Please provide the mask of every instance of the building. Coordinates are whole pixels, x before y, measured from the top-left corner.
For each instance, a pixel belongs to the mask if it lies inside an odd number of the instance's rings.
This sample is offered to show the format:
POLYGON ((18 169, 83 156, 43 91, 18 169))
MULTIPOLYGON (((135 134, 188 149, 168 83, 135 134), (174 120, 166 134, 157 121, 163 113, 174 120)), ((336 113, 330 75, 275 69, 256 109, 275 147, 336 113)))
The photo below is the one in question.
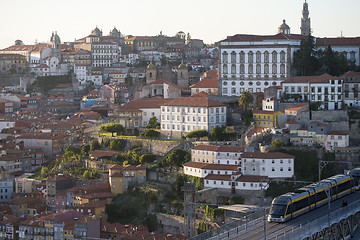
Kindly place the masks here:
POLYGON ((294 52, 300 48, 300 39, 304 39, 308 36, 294 34, 290 34, 290 30, 285 23, 280 27, 278 35, 253 35, 237 34, 219 42, 220 57, 219 60, 219 91, 222 96, 239 96, 246 90, 253 92, 264 92, 264 89, 273 86, 279 86, 283 81, 291 76, 291 67, 294 52))
POLYGON ((330 131, 332 132, 328 133, 326 140, 325 149, 329 151, 333 151, 335 147, 336 148, 342 148, 349 147, 349 134, 339 131, 330 131))
POLYGON ((141 165, 135 166, 130 165, 124 166, 117 165, 113 165, 109 167, 109 181, 111 188, 111 192, 115 195, 123 193, 128 190, 127 189, 129 184, 132 183, 138 183, 136 184, 144 183, 146 180, 146 167, 141 165))
POLYGON ((279 100, 275 97, 271 96, 273 97, 267 97, 266 99, 262 100, 262 110, 265 111, 279 111, 279 100))
POLYGON ((114 42, 93 42, 91 45, 92 67, 110 67, 113 63, 118 63, 121 55, 121 47, 118 43, 114 42))
POLYGON ((279 115, 284 113, 278 111, 258 110, 254 110, 253 113, 253 119, 255 127, 266 128, 276 128, 280 126, 279 115))
POLYGON ((359 107, 360 105, 360 97, 359 93, 360 79, 360 73, 351 71, 343 74, 341 77, 343 81, 343 98, 344 104, 345 104, 349 107, 359 107))
POLYGON ((211 132, 212 128, 219 126, 223 127, 226 126, 226 105, 214 100, 208 99, 205 95, 205 97, 195 95, 190 97, 182 97, 174 99, 161 106, 161 131, 165 136, 179 138, 183 136, 187 133, 194 130, 201 129, 211 132))
POLYGON ((310 119, 310 115, 309 104, 307 103, 301 103, 292 107, 285 109, 285 114, 287 115, 288 119, 289 120, 293 120, 301 122, 308 122, 310 119))
POLYGON ((309 36, 310 35, 312 31, 311 32, 310 22, 309 13, 308 4, 305 0, 305 3, 303 5, 302 15, 301 24, 301 35, 309 36))
POLYGON ((241 157, 241 172, 243 175, 266 176, 270 178, 289 178, 293 177, 294 173, 294 161, 295 157, 290 155, 279 152, 270 152, 266 153, 258 152, 244 152, 241 157))
POLYGON ((19 73, 26 73, 29 67, 28 59, 24 55, 18 54, 0 54, 0 74, 19 73))
POLYGON ((330 74, 324 74, 319 76, 299 76, 290 78, 286 80, 282 83, 282 95, 287 94, 291 95, 296 94, 300 95, 303 101, 320 102, 322 103, 320 108, 328 110, 332 110, 341 109, 342 105, 342 84, 343 80, 341 78, 329 75, 330 74))
POLYGON ((191 91, 191 95, 194 95, 200 92, 205 92, 205 93, 217 95, 218 91, 218 79, 203 79, 198 82, 191 86, 190 85, 191 91))
POLYGON ((90 216, 94 216, 97 218, 101 218, 105 220, 106 218, 106 204, 108 203, 107 200, 103 200, 101 201, 95 201, 79 205, 76 208, 76 210, 82 213, 90 216))
POLYGON ((47 206, 54 208, 55 206, 55 199, 57 194, 62 192, 74 186, 74 180, 72 176, 64 175, 56 175, 48 178, 46 182, 46 187, 47 191, 46 200, 47 206))
POLYGON ((13 196, 14 182, 14 180, 12 179, 4 179, 0 180, 0 203, 2 203, 7 202, 11 200, 13 196))

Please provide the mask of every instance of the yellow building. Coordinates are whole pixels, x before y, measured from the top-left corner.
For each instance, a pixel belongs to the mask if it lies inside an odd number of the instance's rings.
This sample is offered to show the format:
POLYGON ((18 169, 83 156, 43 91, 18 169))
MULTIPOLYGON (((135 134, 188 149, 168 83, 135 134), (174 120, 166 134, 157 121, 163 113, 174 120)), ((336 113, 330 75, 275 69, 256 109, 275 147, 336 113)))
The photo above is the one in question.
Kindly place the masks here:
POLYGON ((109 203, 105 200, 101 201, 97 201, 84 204, 80 205, 76 207, 77 211, 82 213, 83 214, 87 214, 91 216, 95 216, 98 218, 106 219, 106 204, 109 203))
POLYGON ((124 166, 117 165, 113 165, 109 167, 109 181, 111 188, 111 192, 115 195, 124 193, 127 189, 130 182, 136 183, 140 184, 146 181, 146 167, 141 165, 135 166, 130 165, 124 166))
POLYGON ((253 113, 253 120, 255 127, 268 128, 278 127, 278 115, 283 113, 279 111, 270 111, 258 110, 254 110, 253 113))

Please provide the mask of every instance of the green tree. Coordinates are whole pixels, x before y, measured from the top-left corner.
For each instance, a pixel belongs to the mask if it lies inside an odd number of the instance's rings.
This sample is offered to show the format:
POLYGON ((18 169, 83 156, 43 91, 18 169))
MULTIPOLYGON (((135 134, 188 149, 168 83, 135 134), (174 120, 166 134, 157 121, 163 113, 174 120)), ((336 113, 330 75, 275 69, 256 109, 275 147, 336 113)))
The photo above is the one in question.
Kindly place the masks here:
POLYGON ((91 141, 90 148, 90 152, 92 152, 92 151, 100 149, 101 145, 99 144, 98 140, 95 139, 91 141))
POLYGON ((147 124, 146 128, 155 128, 160 125, 158 122, 158 120, 156 116, 152 116, 154 117, 150 118, 148 125, 147 124))
POLYGON ((238 99, 238 102, 239 106, 244 107, 245 109, 249 109, 248 108, 252 103, 253 105, 254 99, 254 98, 252 94, 252 93, 247 90, 243 92, 242 93, 238 99))
POLYGON ((87 145, 83 145, 81 148, 81 154, 85 155, 83 156, 88 156, 89 154, 90 149, 90 145, 88 143, 87 145))
POLYGON ((45 167, 45 166, 41 168, 41 177, 44 178, 48 176, 49 171, 48 167, 45 167))
POLYGON ((11 74, 15 74, 16 72, 16 68, 13 66, 12 66, 8 69, 8 73, 11 74))
POLYGON ((141 134, 141 136, 146 137, 152 138, 156 138, 160 136, 160 132, 150 129, 146 130, 144 130, 141 134))
POLYGON ((206 130, 200 129, 196 129, 198 130, 194 130, 189 132, 184 136, 187 138, 199 138, 204 137, 208 135, 208 132, 206 130))
POLYGON ((224 129, 221 127, 217 126, 213 128, 212 127, 211 136, 211 140, 214 141, 220 141, 224 140, 225 134, 224 129))
POLYGON ((318 60, 315 55, 316 55, 314 40, 315 39, 311 36, 310 36, 306 39, 302 39, 300 45, 300 49, 295 52, 294 53, 294 62, 293 67, 296 71, 296 75, 302 76, 306 76, 315 75, 316 71, 319 69, 319 65, 318 60))
POLYGON ((179 167, 183 165, 185 163, 189 161, 190 161, 191 157, 190 153, 181 149, 177 148, 165 156, 163 160, 165 162, 170 166, 172 167, 174 166, 179 167))
POLYGON ((124 128, 121 124, 117 123, 106 123, 108 124, 103 124, 100 128, 100 132, 108 132, 112 134, 112 137, 114 137, 114 133, 118 133, 116 134, 119 135, 123 133, 124 133, 124 128))
POLYGON ((279 140, 280 139, 274 139, 271 143, 272 146, 276 148, 284 147, 285 145, 285 143, 284 142, 279 140))
POLYGON ((155 161, 156 158, 154 154, 143 154, 140 158, 139 160, 141 164, 147 163, 151 163, 155 161))
POLYGON ((92 174, 89 170, 85 170, 87 171, 84 171, 83 176, 84 179, 88 180, 92 179, 92 174))

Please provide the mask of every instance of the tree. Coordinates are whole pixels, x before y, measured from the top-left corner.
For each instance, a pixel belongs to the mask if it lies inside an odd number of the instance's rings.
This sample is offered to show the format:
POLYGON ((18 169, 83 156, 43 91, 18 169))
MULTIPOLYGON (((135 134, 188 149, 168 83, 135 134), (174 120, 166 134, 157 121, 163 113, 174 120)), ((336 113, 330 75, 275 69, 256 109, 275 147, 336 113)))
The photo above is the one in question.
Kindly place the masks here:
POLYGON ((88 143, 87 145, 83 145, 81 148, 81 154, 85 155, 85 156, 89 155, 90 147, 90 146, 88 143))
POLYGON ((185 138, 199 138, 204 137, 208 135, 208 132, 207 131, 202 129, 197 129, 199 130, 195 130, 188 132, 185 136, 185 138))
POLYGON ((211 140, 214 141, 220 141, 224 140, 225 135, 224 130, 222 127, 217 126, 213 128, 212 129, 211 133, 210 137, 211 135, 211 140))
POLYGON ((48 176, 49 170, 47 167, 42 167, 41 170, 41 177, 45 178, 46 177, 48 176))
POLYGON ((117 123, 106 123, 108 124, 103 124, 100 128, 100 132, 108 132, 112 134, 112 137, 114 137, 114 133, 117 133, 117 135, 122 135, 120 134, 124 133, 124 128, 121 124, 117 123))
POLYGON ((85 170, 87 171, 84 171, 83 176, 84 179, 88 180, 92 179, 92 175, 90 171, 89 170, 85 170))
POLYGON ((315 55, 316 55, 314 40, 315 39, 311 36, 310 36, 306 39, 302 39, 300 45, 300 49, 295 52, 294 53, 294 62, 293 67, 296 71, 296 75, 303 76, 307 76, 314 75, 319 68, 319 64, 317 59, 315 55))
POLYGON ((140 158, 140 160, 139 158, 141 164, 147 163, 151 163, 155 161, 156 158, 154 154, 143 154, 140 158))
POLYGON ((155 128, 160 125, 158 122, 158 120, 156 116, 154 116, 148 120, 150 121, 149 122, 147 126, 145 127, 148 128, 155 128))
POLYGON ((141 136, 146 137, 152 138, 156 138, 159 137, 160 133, 160 132, 150 129, 148 130, 144 130, 141 134, 141 136))
POLYGON ((276 139, 272 141, 271 144, 273 147, 278 148, 286 146, 285 145, 285 143, 284 142, 279 140, 280 139, 276 139))
POLYGON ((253 103, 254 99, 253 95, 247 90, 243 92, 242 93, 238 99, 239 106, 244 107, 245 109, 249 109, 247 108, 253 103))
POLYGON ((191 157, 190 153, 181 149, 179 149, 177 148, 168 154, 164 157, 164 161, 170 166, 175 166, 179 167, 183 165, 186 162, 190 161, 191 157))
POLYGON ((91 153, 92 151, 100 149, 101 145, 99 144, 98 140, 95 139, 91 141, 90 148, 91 153))

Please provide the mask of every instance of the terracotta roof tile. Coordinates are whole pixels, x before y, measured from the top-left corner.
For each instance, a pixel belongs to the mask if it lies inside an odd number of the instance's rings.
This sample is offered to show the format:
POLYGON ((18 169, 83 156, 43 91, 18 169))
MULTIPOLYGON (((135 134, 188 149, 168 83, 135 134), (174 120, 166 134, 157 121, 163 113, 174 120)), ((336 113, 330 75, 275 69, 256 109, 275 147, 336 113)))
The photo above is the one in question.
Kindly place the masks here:
POLYGON ((203 179, 210 180, 218 180, 227 181, 231 181, 231 175, 219 175, 213 174, 209 174, 203 179))
POLYGON ((285 83, 329 83, 330 80, 342 80, 338 77, 329 75, 330 74, 323 74, 319 76, 297 76, 292 78, 286 79, 288 80, 283 81, 283 85, 285 83))
POLYGON ((226 106, 225 104, 218 102, 214 100, 209 99, 202 97, 197 97, 191 96, 193 97, 180 97, 172 100, 163 105, 168 106, 182 106, 201 107, 219 107, 226 106))
POLYGON ((348 135, 350 135, 346 133, 341 131, 330 131, 332 132, 328 133, 328 135, 346 135, 344 136, 348 135))
POLYGON ((256 182, 267 181, 268 179, 268 177, 266 176, 254 176, 246 175, 242 175, 235 180, 238 182, 256 182))
POLYGON ((279 152, 270 152, 266 153, 258 152, 244 152, 241 157, 242 159, 247 158, 251 158, 268 159, 273 159, 286 158, 284 159, 290 158, 294 159, 295 158, 294 156, 279 152))
POLYGON ((190 148, 193 150, 201 150, 208 151, 225 152, 244 152, 244 148, 243 147, 225 146, 213 145, 209 145, 201 144, 203 145, 198 145, 194 147, 190 148))
POLYGON ((218 88, 218 79, 204 79, 200 81, 189 87, 192 88, 218 88))

